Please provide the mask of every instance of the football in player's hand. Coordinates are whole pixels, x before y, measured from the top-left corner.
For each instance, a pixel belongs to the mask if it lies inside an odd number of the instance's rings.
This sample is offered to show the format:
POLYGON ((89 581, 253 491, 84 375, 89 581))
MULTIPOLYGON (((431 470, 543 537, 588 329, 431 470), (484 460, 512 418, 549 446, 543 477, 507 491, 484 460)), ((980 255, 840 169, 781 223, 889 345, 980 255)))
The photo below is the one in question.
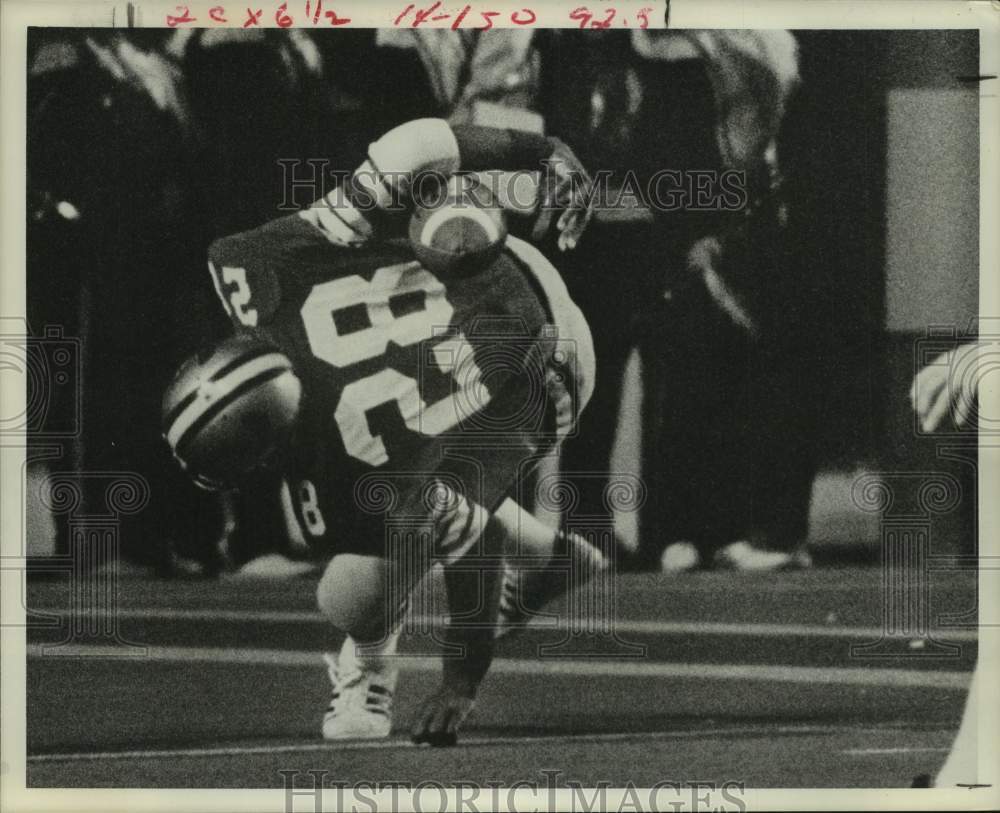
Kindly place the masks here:
POLYGON ((302 387, 288 357, 272 344, 249 334, 241 334, 222 341, 213 348, 184 361, 164 395, 161 414, 163 434, 179 464, 199 484, 211 490, 235 485, 252 472, 276 462, 288 447, 299 412, 302 387))
POLYGON ((417 202, 410 221, 409 238, 417 258, 426 269, 443 276, 467 276, 479 273, 489 268, 501 253, 507 233, 504 210, 475 178, 468 176, 454 176, 446 188, 417 202))

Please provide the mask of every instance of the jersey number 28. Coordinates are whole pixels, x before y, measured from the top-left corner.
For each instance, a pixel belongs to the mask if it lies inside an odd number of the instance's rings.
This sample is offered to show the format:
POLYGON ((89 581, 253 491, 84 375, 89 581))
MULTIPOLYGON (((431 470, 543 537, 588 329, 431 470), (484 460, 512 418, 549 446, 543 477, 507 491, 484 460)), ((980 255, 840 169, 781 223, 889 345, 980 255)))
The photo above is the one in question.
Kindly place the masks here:
MULTIPOLYGON (((407 262, 377 269, 369 282, 357 274, 314 285, 302 306, 301 315, 311 350, 317 358, 334 367, 342 368, 385 355, 390 342, 403 347, 434 338, 437 333, 447 334, 429 348, 428 360, 442 373, 451 375, 457 385, 449 396, 428 405, 421 397, 419 383, 413 378, 389 367, 348 384, 343 390, 334 414, 347 453, 372 466, 381 466, 390 460, 382 438, 371 431, 366 413, 380 405, 395 402, 408 429, 426 436, 437 436, 484 407, 491 400, 470 346, 460 332, 447 331, 453 312, 444 284, 417 262, 407 262), (363 308, 369 326, 343 335, 337 331, 337 313, 363 308), (421 294, 424 307, 396 316, 401 304, 421 294)), ((251 297, 244 268, 223 267, 219 276, 228 289, 225 296, 217 279, 218 292, 232 313, 242 324, 257 325, 257 311, 248 305, 251 297)))

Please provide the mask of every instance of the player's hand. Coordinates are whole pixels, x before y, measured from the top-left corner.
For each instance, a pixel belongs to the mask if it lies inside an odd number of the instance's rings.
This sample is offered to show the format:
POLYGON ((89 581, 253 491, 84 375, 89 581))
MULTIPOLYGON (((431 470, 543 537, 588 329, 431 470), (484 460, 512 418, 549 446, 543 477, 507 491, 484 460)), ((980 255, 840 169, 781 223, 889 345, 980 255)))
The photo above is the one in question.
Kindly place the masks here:
POLYGON ((435 747, 449 747, 456 745, 458 730, 474 706, 474 697, 466 692, 460 692, 447 686, 442 686, 439 690, 424 701, 411 732, 411 740, 416 744, 426 743, 435 747))
POLYGON ((940 355, 916 375, 910 389, 910 399, 914 409, 921 421, 921 428, 926 432, 934 432, 938 427, 950 410, 956 426, 964 426, 968 421, 977 392, 979 376, 976 369, 982 347, 977 343, 969 343, 940 355))
POLYGON ((557 209, 561 211, 557 223, 559 250, 574 249, 593 215, 593 182, 583 165, 567 144, 556 138, 550 138, 554 149, 546 163, 547 167, 544 175, 541 204, 543 212, 557 209))

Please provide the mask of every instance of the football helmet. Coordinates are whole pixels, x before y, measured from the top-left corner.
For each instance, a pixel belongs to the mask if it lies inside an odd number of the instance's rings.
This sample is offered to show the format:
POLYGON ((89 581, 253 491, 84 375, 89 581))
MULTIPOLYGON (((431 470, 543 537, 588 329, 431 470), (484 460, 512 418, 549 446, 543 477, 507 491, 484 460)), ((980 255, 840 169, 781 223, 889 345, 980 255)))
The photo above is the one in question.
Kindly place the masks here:
POLYGON ((163 396, 161 415, 162 432, 176 460, 196 483, 212 491, 235 486, 249 474, 277 463, 290 444, 302 397, 302 386, 289 358, 272 344, 252 334, 242 333, 224 340, 208 350, 197 354, 183 363, 163 396))

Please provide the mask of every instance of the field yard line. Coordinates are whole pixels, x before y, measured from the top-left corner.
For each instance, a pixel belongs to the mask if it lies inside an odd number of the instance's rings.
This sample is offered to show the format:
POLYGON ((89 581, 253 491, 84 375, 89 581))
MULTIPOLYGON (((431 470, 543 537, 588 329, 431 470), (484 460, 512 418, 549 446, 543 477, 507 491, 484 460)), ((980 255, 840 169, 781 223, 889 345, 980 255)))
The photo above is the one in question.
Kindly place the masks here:
MULTIPOLYGON (((381 739, 334 742, 309 742, 305 743, 245 746, 218 746, 152 750, 56 753, 27 755, 28 763, 84 761, 122 759, 158 759, 180 757, 234 756, 352 750, 380 750, 418 747, 407 740, 397 739, 381 739)), ((545 735, 499 736, 462 738, 461 746, 523 745, 544 742, 615 742, 620 741, 706 739, 757 736, 767 737, 784 734, 827 734, 839 732, 839 727, 809 725, 793 726, 773 726, 762 725, 724 728, 710 728, 705 730, 616 732, 545 735)))
MULTIPOLYGON (((781 683, 870 686, 966 690, 972 675, 968 672, 852 667, 817 667, 732 664, 690 664, 618 659, 595 656, 584 659, 539 658, 530 660, 509 658, 494 659, 491 669, 493 673, 520 675, 563 675, 579 677, 652 678, 691 678, 701 680, 752 680, 781 683)), ((31 644, 26 647, 28 657, 54 662, 62 658, 103 658, 140 663, 179 663, 188 662, 290 667, 320 667, 322 663, 318 652, 286 650, 148 646, 133 653, 96 646, 70 645, 50 646, 31 644)), ((408 671, 437 671, 442 667, 439 657, 399 655, 397 661, 401 670, 408 671)))
MULTIPOLYGON (((683 621, 662 621, 614 618, 608 626, 623 634, 717 634, 752 637, 813 637, 879 640, 885 632, 880 628, 825 625, 683 621)), ((112 612, 120 620, 179 621, 316 624, 325 626, 327 622, 317 611, 271 611, 211 609, 133 608, 117 608, 112 612)), ((942 628, 932 631, 941 639, 947 641, 977 641, 977 630, 942 628)), ((444 617, 413 616, 408 619, 408 624, 423 629, 444 623, 444 617)), ((557 629, 566 627, 565 619, 539 618, 532 622, 531 627, 539 629, 557 629)), ((38 612, 59 615, 70 615, 65 609, 32 608, 38 612)))
POLYGON ((948 747, 895 747, 891 748, 867 748, 847 749, 840 751, 841 754, 853 756, 894 755, 899 754, 922 753, 948 753, 951 749, 948 747))

